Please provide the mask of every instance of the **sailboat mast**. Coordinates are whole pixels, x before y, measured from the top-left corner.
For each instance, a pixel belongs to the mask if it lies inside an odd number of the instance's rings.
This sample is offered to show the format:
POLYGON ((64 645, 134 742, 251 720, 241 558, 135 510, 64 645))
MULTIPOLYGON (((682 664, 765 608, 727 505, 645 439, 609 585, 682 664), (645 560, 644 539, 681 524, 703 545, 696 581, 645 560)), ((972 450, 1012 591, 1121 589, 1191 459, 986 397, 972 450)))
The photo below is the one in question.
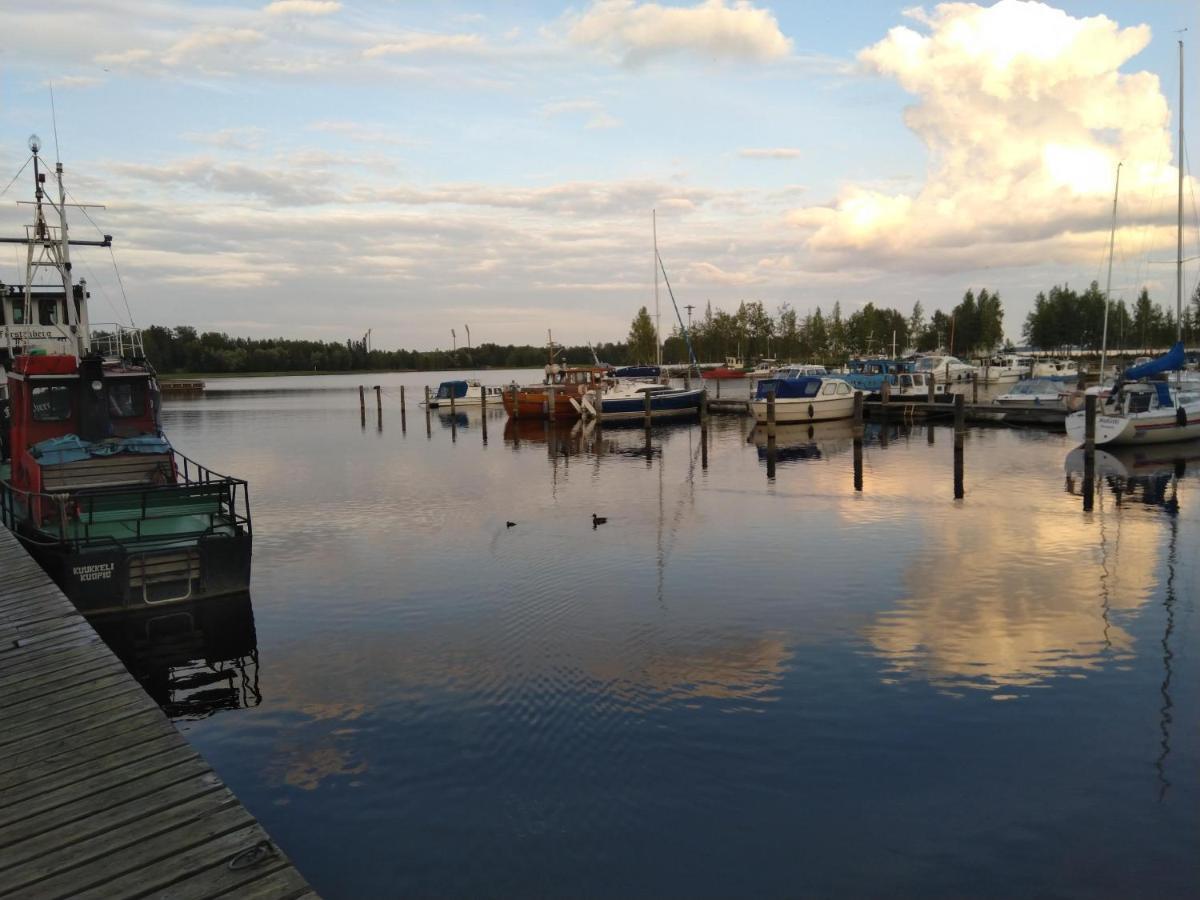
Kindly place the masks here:
POLYGON ((661 345, 659 291, 658 275, 659 257, 657 247, 656 224, 656 210, 652 208, 652 228, 654 261, 653 259, 654 275, 655 325, 656 351, 656 365, 661 366, 662 362, 661 345))
POLYGON ((1177 341, 1182 341, 1182 295, 1183 273, 1183 199, 1184 177, 1184 80, 1183 41, 1179 39, 1179 96, 1178 119, 1178 153, 1177 157, 1178 171, 1177 241, 1177 341))
POLYGON ((1115 235, 1120 173, 1122 163, 1118 162, 1114 194, 1107 275, 1105 294, 1105 307, 1103 323, 1102 348, 1100 367, 1100 377, 1102 382, 1106 368, 1106 358, 1111 282, 1113 260, 1115 245, 1115 235))

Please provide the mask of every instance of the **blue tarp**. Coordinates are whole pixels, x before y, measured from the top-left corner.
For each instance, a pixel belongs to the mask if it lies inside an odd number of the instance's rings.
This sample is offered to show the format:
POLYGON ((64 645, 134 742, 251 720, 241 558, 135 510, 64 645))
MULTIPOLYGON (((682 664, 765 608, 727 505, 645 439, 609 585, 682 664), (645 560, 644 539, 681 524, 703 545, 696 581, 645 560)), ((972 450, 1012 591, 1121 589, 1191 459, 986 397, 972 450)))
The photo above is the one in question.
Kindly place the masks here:
POLYGON ((755 399, 760 400, 767 399, 768 392, 773 389, 777 399, 796 398, 809 398, 817 396, 821 386, 822 381, 821 377, 805 376, 797 378, 775 379, 764 380, 758 383, 755 399))
POLYGON ((171 446, 164 436, 148 434, 125 438, 114 438, 92 443, 86 442, 73 433, 39 442, 30 448, 30 453, 42 466, 81 461, 93 457, 114 455, 120 453, 151 454, 165 454, 171 452, 171 446))
POLYGON ((466 381, 448 381, 440 384, 436 397, 436 399, 450 399, 452 395, 456 399, 461 398, 466 396, 468 385, 466 381))
POLYGON ((1186 355, 1182 341, 1178 342, 1163 356, 1138 366, 1131 367, 1123 373, 1123 380, 1130 381, 1140 379, 1167 372, 1183 369, 1186 364, 1186 355))

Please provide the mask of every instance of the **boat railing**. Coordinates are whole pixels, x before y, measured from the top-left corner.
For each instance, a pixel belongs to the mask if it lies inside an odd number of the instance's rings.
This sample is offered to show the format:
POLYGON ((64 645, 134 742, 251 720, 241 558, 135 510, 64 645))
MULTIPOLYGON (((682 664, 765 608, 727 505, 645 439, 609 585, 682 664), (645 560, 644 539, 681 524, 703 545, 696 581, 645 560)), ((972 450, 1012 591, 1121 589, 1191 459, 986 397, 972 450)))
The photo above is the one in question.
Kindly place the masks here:
POLYGON ((93 352, 107 359, 143 359, 145 356, 141 331, 136 328, 118 323, 89 323, 91 347, 93 352))
MULTIPOLYGON (((128 545, 158 539, 173 542, 197 540, 230 528, 252 533, 247 484, 245 480, 222 475, 173 450, 176 481, 160 484, 116 485, 59 492, 32 491, 19 488, 7 481, 0 481, 0 519, 5 527, 18 533, 21 523, 34 521, 45 534, 57 537, 46 543, 71 545, 76 549, 106 544, 126 549, 128 545), (208 524, 188 531, 173 531, 163 536, 147 533, 143 526, 148 522, 182 514, 194 516, 208 524), (110 526, 118 521, 131 531, 127 542, 108 533, 92 531, 97 524, 110 526), (51 512, 54 528, 47 529, 45 521, 51 512), (118 497, 121 502, 115 510, 110 506, 118 497)), ((37 544, 38 538, 22 533, 21 538, 37 544)))

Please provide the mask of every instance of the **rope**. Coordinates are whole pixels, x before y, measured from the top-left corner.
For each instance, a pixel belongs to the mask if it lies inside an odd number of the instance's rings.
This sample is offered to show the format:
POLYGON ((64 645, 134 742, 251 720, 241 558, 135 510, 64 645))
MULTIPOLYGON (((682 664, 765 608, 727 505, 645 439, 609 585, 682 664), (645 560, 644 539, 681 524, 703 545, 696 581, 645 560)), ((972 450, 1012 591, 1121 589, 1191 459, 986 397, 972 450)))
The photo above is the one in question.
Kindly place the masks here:
POLYGON ((28 166, 30 161, 34 158, 31 155, 25 162, 21 168, 13 177, 3 190, 0 190, 0 197, 2 197, 13 185, 28 166))

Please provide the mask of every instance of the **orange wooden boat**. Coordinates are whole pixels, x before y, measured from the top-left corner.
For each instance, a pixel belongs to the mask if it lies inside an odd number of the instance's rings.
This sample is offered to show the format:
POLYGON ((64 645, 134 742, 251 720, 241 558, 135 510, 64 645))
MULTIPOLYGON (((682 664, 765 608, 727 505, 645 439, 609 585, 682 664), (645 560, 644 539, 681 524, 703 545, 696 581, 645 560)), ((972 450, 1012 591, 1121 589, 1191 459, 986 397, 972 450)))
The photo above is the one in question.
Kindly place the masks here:
POLYGON ((607 369, 600 367, 562 367, 554 365, 547 367, 546 377, 543 384, 505 387, 503 394, 503 404, 508 415, 520 418, 550 418, 551 398, 553 398, 553 417, 557 420, 578 418, 580 414, 572 400, 579 401, 587 392, 602 388, 607 369))

